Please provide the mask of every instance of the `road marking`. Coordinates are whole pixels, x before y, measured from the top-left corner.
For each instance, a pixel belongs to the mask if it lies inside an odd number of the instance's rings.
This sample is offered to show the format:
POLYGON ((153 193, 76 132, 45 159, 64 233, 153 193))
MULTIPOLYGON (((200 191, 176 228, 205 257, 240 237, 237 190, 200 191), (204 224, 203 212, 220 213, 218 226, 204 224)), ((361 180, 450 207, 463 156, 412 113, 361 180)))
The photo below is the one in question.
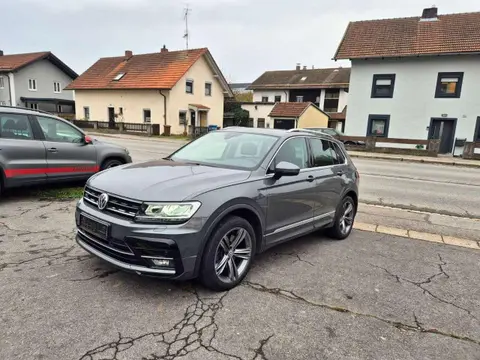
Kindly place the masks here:
POLYGON ((419 240, 439 243, 456 246, 473 249, 480 250, 480 244, 476 241, 467 239, 463 239, 450 236, 430 233, 420 232, 398 228, 388 227, 372 224, 356 222, 354 224, 354 229, 365 231, 398 236, 415 240, 419 240))

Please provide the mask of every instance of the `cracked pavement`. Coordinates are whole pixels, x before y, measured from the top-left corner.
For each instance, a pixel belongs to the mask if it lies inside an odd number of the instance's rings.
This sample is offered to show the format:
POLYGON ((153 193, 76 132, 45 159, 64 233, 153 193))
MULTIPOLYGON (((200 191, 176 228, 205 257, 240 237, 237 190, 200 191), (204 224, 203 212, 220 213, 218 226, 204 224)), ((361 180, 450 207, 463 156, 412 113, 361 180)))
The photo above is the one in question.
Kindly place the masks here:
POLYGON ((339 242, 331 241, 318 234, 287 243, 258 256, 247 278, 239 287, 224 293, 210 293, 195 282, 172 283, 124 273, 85 253, 74 242, 74 202, 53 201, 49 202, 21 198, 0 202, 0 211, 0 359, 76 360, 237 359, 245 360, 318 359, 447 359, 480 360, 480 252, 441 244, 417 241, 374 233, 355 231, 349 239, 339 242))

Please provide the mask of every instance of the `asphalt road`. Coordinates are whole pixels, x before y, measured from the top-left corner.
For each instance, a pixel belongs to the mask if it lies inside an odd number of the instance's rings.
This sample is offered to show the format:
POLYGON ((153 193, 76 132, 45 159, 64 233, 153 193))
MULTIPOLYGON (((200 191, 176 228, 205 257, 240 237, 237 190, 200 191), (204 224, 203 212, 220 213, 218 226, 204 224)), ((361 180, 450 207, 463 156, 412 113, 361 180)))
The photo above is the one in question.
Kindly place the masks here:
MULTIPOLYGON (((363 203, 388 206, 392 207, 480 219, 480 169, 467 168, 439 165, 423 164, 355 158, 354 162, 361 174, 360 198, 363 203)), ((163 140, 123 136, 111 136, 107 137, 95 136, 99 139, 123 145, 129 149, 135 161, 149 160, 168 155, 185 142, 176 140, 163 140)))
POLYGON ((120 272, 81 250, 74 242, 74 202, 47 202, 29 198, 16 197, 2 200, 0 208, 0 359, 43 360, 95 360, 212 359, 271 360, 296 359, 443 360, 479 360, 480 353, 480 251, 371 233, 356 231, 345 241, 331 241, 317 234, 277 247, 258 257, 245 282, 234 290, 221 294, 208 292, 194 282, 170 283, 120 272))

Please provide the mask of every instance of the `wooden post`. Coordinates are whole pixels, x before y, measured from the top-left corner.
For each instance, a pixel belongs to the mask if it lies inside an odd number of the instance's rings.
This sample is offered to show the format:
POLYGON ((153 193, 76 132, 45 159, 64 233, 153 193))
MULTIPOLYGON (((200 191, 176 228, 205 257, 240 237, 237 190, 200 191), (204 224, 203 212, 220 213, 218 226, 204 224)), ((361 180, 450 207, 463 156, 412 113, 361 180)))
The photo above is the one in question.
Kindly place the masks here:
POLYGON ((474 158, 475 148, 475 143, 473 142, 465 142, 464 146, 463 153, 462 157, 465 159, 472 159, 474 158))
POLYGON ((120 122, 118 123, 119 129, 120 132, 124 132, 124 123, 122 122, 120 122))
POLYGON ((428 141, 427 148, 428 156, 434 156, 434 157, 438 156, 439 149, 440 145, 440 139, 429 139, 428 141))
POLYGON ((373 152, 375 151, 376 143, 376 137, 372 137, 370 136, 366 138, 365 147, 367 152, 368 151, 373 152))
POLYGON ((94 129, 98 129, 98 122, 96 121, 93 122, 93 127, 94 129))

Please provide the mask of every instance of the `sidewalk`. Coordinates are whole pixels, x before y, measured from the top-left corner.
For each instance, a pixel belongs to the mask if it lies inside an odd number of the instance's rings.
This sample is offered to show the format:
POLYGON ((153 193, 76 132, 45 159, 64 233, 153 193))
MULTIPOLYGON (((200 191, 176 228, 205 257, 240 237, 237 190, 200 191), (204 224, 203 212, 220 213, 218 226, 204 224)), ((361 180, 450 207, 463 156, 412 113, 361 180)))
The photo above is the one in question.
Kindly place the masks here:
POLYGON ((480 168, 480 160, 468 160, 460 158, 454 157, 436 157, 416 156, 412 155, 390 154, 369 152, 357 151, 348 151, 348 154, 353 158, 361 158, 376 159, 389 160, 410 162, 431 164, 448 165, 454 166, 469 167, 480 168))

